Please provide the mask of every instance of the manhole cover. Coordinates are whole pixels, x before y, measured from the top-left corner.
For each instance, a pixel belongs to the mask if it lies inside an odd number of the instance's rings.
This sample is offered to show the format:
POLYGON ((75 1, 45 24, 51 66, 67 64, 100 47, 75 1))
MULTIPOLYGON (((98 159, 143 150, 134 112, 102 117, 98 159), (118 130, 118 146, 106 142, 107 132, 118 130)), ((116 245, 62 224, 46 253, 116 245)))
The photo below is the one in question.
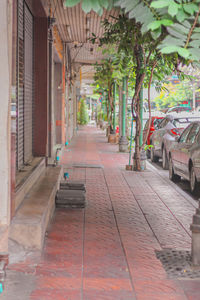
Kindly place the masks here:
POLYGON ((196 278, 200 278, 200 268, 196 268, 192 267, 190 251, 178 250, 169 249, 165 249, 161 251, 154 251, 156 252, 156 256, 161 262, 163 266, 169 277, 170 278, 189 278, 193 279, 196 278))

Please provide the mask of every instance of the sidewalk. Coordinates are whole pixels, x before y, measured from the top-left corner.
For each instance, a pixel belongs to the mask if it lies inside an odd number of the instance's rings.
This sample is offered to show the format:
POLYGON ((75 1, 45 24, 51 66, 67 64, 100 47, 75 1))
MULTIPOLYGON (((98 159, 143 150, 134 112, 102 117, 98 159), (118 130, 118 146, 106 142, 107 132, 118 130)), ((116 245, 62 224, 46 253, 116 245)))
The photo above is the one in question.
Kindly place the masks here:
POLYGON ((110 145, 102 132, 92 127, 85 127, 79 131, 77 136, 65 151, 61 163, 68 172, 70 181, 86 182, 87 207, 83 210, 67 210, 57 209, 48 231, 44 250, 41 256, 37 253, 28 257, 24 262, 10 265, 7 272, 7 279, 6 288, 0 299, 13 300, 50 300, 130 300, 187 300, 200 300, 200 279, 179 279, 168 276, 161 262, 156 256, 156 251, 167 249, 186 251, 191 249, 191 233, 189 228, 197 203, 178 190, 175 185, 164 179, 150 165, 144 173, 125 171, 125 166, 128 161, 128 154, 118 153, 118 145, 110 145))

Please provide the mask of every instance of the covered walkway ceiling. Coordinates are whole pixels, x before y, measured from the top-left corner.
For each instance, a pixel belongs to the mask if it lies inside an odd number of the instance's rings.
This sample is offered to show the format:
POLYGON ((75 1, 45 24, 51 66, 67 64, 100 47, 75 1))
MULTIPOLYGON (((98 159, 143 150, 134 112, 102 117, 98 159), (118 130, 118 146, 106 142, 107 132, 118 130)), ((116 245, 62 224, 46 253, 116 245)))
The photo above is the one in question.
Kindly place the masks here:
POLYGON ((103 15, 101 17, 93 11, 87 14, 82 11, 81 4, 77 4, 77 5, 71 8, 66 8, 64 5, 64 0, 42 0, 47 16, 51 10, 53 17, 57 18, 56 19, 56 25, 61 37, 62 41, 66 43, 70 49, 71 59, 74 65, 82 66, 81 68, 82 78, 82 82, 85 86, 81 88, 86 90, 86 86, 91 84, 93 80, 94 70, 92 66, 94 64, 101 61, 105 57, 102 53, 97 44, 92 44, 89 40, 92 36, 93 32, 97 37, 101 37, 103 34, 103 27, 101 23, 105 18, 110 21, 115 20, 111 17, 118 17, 118 9, 113 9, 109 11, 104 10, 103 15))

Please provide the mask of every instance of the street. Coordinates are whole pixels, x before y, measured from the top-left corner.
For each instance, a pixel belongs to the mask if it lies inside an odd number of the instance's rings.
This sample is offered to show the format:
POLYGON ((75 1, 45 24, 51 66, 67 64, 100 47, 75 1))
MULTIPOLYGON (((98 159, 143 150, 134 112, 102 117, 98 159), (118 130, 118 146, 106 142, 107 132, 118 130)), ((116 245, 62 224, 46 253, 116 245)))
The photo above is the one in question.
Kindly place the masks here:
POLYGON ((186 196, 192 203, 194 200, 194 204, 199 198, 200 200, 200 191, 195 195, 192 194, 190 190, 189 181, 182 179, 179 182, 175 183, 169 180, 169 171, 162 168, 162 163, 160 159, 158 163, 157 161, 156 163, 150 161, 150 159, 148 159, 148 165, 153 167, 151 168, 154 169, 155 169, 157 174, 164 178, 173 186, 178 188, 179 192, 186 196))

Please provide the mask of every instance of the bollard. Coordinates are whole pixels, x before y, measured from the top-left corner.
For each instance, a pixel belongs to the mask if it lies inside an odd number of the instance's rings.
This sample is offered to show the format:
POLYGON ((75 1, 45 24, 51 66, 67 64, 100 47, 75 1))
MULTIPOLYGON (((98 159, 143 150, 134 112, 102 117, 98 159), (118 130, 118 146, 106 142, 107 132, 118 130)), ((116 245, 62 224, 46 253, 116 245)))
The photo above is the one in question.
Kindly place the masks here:
POLYGON ((196 214, 193 215, 193 222, 190 226, 190 228, 192 232, 192 247, 191 252, 192 258, 192 262, 194 266, 200 266, 200 198, 199 200, 199 208, 196 209, 196 214))

